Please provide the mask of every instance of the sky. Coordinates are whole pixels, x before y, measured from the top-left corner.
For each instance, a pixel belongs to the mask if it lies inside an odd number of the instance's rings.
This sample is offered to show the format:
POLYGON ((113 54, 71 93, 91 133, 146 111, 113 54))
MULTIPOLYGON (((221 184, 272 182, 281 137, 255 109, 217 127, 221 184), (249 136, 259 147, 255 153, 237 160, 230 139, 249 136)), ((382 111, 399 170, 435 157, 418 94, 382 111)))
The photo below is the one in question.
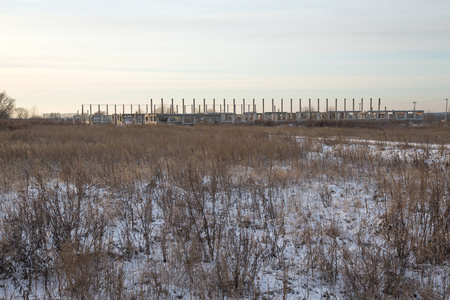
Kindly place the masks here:
POLYGON ((81 104, 149 104, 150 99, 159 104, 162 97, 167 105, 172 97, 175 104, 181 104, 182 97, 189 105, 195 97, 198 104, 204 100, 211 105, 213 98, 241 103, 243 99, 255 99, 259 110, 263 98, 280 103, 281 99, 295 99, 294 110, 298 110, 298 99, 312 98, 314 103, 320 98, 321 108, 325 108, 325 98, 338 99, 338 109, 343 108, 343 99, 358 99, 381 98, 382 106, 388 109, 413 109, 413 102, 417 102, 415 108, 427 111, 445 111, 445 99, 450 97, 450 0, 376 0, 308 0, 228 0, 164 0, 82 0, 72 1, 50 0, 0 0, 0 89, 16 100, 16 106, 28 108, 35 106, 41 113, 56 112, 81 112, 81 104))

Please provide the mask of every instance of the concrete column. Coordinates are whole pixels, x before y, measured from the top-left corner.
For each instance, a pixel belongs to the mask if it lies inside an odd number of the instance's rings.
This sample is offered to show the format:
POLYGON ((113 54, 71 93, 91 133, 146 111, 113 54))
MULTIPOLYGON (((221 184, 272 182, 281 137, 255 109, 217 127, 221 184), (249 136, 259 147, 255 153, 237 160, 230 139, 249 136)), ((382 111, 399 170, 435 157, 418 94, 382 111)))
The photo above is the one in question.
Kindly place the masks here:
POLYGON ((207 109, 206 111, 206 101, 204 97, 203 102, 203 113, 206 113, 207 109))
POLYGON ((348 119, 348 115, 346 111, 346 98, 344 98, 344 119, 347 120, 348 119))
POLYGON ((317 110, 317 114, 316 119, 319 120, 320 118, 320 101, 318 97, 317 102, 317 107, 318 105, 317 110))
POLYGON ((193 104, 191 113, 194 113, 195 115, 195 98, 193 98, 193 104))
POLYGON ((225 114, 226 105, 226 101, 227 100, 223 99, 223 111, 225 114))
POLYGON ((109 106, 107 103, 106 108, 106 115, 109 115, 109 106))
POLYGON ((161 98, 161 114, 164 114, 164 105, 163 98, 161 98))
MULTIPOLYGON (((262 110, 263 116, 265 111, 264 104, 264 98, 262 98, 262 110)), ((263 118, 264 120, 264 117, 263 118)))
POLYGON ((116 126, 117 124, 117 109, 115 104, 114 106, 114 120, 116 126))
POLYGON ((290 112, 292 115, 293 111, 293 100, 291 97, 290 102, 290 112))
POLYGON ((379 118, 380 112, 381 100, 379 97, 378 102, 378 111, 377 120, 379 118))
POLYGON ((186 112, 185 107, 185 102, 183 97, 182 100, 182 110, 183 116, 186 112))
POLYGON ((243 98, 242 112, 241 110, 241 112, 244 117, 245 111, 245 98, 243 98))
POLYGON ((233 114, 236 114, 236 107, 235 102, 235 98, 233 98, 233 114))
POLYGON ((255 100, 253 97, 253 112, 256 113, 256 107, 255 100))
POLYGON ((154 113, 153 108, 152 98, 151 100, 150 98, 150 110, 152 114, 154 113))
POLYGON ((362 115, 364 110, 363 107, 363 98, 361 98, 361 107, 360 112, 362 115))
POLYGON ((446 100, 446 104, 445 115, 445 122, 447 125, 448 119, 448 98, 444 99, 446 100))
POLYGON ((275 111, 275 107, 274 109, 275 106, 274 104, 274 100, 272 97, 272 110, 270 111, 274 112, 275 111))
POLYGON ((309 98, 309 107, 307 119, 309 120, 311 117, 311 98, 309 98))
POLYGON ((173 98, 171 98, 171 102, 170 113, 173 114, 174 113, 174 109, 173 98))
POLYGON ((336 120, 340 120, 340 113, 338 113, 337 108, 337 97, 335 100, 335 107, 336 105, 335 112, 336 110, 335 114, 335 118, 336 120))
POLYGON ((213 98, 213 113, 215 113, 216 112, 215 107, 215 98, 213 98))
POLYGON ((125 114, 125 105, 123 105, 123 114, 125 114))

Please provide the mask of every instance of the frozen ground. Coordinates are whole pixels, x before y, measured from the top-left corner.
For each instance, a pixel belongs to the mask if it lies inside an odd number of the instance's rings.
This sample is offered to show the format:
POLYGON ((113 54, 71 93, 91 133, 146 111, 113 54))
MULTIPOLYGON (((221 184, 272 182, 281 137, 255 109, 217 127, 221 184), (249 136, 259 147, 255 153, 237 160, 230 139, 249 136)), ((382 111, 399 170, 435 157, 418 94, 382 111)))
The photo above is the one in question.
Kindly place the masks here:
MULTIPOLYGON (((377 181, 364 172, 361 177, 344 180, 337 176, 324 175, 311 177, 301 181, 289 180, 281 184, 269 185, 250 170, 244 168, 236 171, 235 181, 250 177, 258 184, 258 188, 246 190, 244 184, 228 192, 216 195, 219 200, 213 208, 210 202, 205 203, 206 211, 218 214, 224 227, 220 229, 227 238, 249 239, 249 249, 226 249, 226 243, 215 245, 215 250, 220 249, 232 256, 220 258, 230 266, 237 264, 236 259, 247 260, 241 272, 254 277, 246 279, 254 282, 255 296, 264 299, 345 299, 349 297, 348 286, 344 275, 346 253, 354 253, 355 258, 360 255, 362 249, 369 249, 382 255, 390 251, 382 232, 390 195, 380 194, 377 181)), ((148 194, 148 184, 136 183, 135 191, 110 191, 92 186, 86 188, 86 210, 95 211, 96 218, 104 218, 103 240, 110 252, 120 258, 117 268, 123 270, 125 292, 134 295, 155 292, 155 281, 166 299, 185 299, 195 298, 195 288, 184 267, 169 264, 171 258, 186 255, 178 241, 179 236, 171 229, 167 230, 167 217, 163 201, 167 196, 167 186, 162 182, 156 182, 152 188, 151 221, 148 227, 140 217, 145 210, 143 197, 148 194), (145 235, 149 236, 149 252, 146 253, 145 235), (164 263, 164 255, 170 258, 164 263), (125 202, 134 199, 132 204, 125 202)), ((433 145, 394 143, 368 140, 349 139, 339 142, 333 139, 309 139, 298 136, 299 145, 312 141, 315 145, 307 157, 318 160, 323 159, 343 163, 343 153, 367 152, 367 157, 391 161, 399 160, 412 164, 418 161, 448 169, 450 145, 433 145)), ((450 276, 448 262, 434 268, 411 261, 401 275, 417 285, 416 297, 420 298, 421 285, 434 286, 437 299, 450 282, 445 276, 450 276), (424 280, 419 279, 427 276, 432 271, 433 275, 424 280)), ((17 278, 15 284, 11 278, 0 280, 0 295, 2 299, 19 298, 27 288, 26 280, 17 278)), ((39 282, 26 291, 30 299, 61 295, 60 287, 56 281, 49 285, 49 291, 44 291, 43 283, 39 282)), ((1 219, 5 218, 19 195, 1 195, 1 219)), ((196 273, 210 274, 215 267, 211 260, 201 258, 196 273)), ((47 186, 60 194, 60 199, 75 187, 54 182, 47 186)), ((178 186, 173 192, 174 202, 188 193, 178 186)), ((284 163, 274 170, 289 177, 290 167, 284 163)), ((39 196, 38 188, 30 188, 29 193, 30 198, 39 196)), ((203 184, 208 185, 211 178, 203 178, 203 184)), ((198 234, 204 238, 209 231, 205 230, 198 234)), ((94 237, 85 235, 85 244, 94 237)))

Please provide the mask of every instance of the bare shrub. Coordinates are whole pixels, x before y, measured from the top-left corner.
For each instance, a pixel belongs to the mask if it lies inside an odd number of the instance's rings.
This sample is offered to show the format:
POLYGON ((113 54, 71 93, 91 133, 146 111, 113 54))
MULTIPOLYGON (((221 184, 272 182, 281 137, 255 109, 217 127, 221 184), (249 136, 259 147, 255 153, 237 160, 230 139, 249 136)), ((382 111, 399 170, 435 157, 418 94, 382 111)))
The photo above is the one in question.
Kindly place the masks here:
POLYGON ((288 297, 294 286, 306 276, 306 295, 318 284, 329 287, 328 297, 337 292, 343 281, 349 297, 361 299, 434 295, 448 297, 448 278, 442 275, 450 255, 449 178, 445 157, 450 140, 447 127, 400 127, 388 125, 372 128, 373 123, 359 129, 352 123, 338 125, 324 122, 318 127, 199 126, 189 127, 161 126, 112 127, 62 126, 29 122, 14 124, 14 130, 0 130, 0 204, 3 212, 0 233, 0 279, 17 285, 17 295, 25 298, 40 290, 49 298, 168 298, 172 297, 229 298, 288 297), (258 277, 270 271, 276 287, 262 286, 258 277), (444 164, 431 161, 437 148, 436 143, 444 164), (424 143, 411 157, 411 150, 416 142, 424 143), (333 214, 335 209, 344 215, 345 221, 333 214), (391 153, 380 154, 383 148, 392 149, 391 153), (330 188, 334 184, 342 186, 341 190, 330 188), (126 273, 127 268, 134 268, 132 275, 126 273), (389 140, 400 143, 390 147, 389 140))
POLYGON ((74 299, 97 299, 101 298, 108 299, 123 299, 124 295, 124 276, 120 261, 107 255, 104 251, 91 251, 87 249, 79 249, 79 246, 68 244, 63 247, 57 263, 56 270, 59 281, 59 295, 54 295, 60 297, 74 299))
POLYGON ((329 208, 332 204, 333 197, 334 191, 329 189, 326 185, 319 193, 320 199, 325 208, 329 208))
POLYGON ((251 236, 251 234, 244 229, 230 230, 224 238, 224 243, 219 251, 218 258, 215 265, 214 284, 218 287, 219 295, 231 297, 258 297, 258 289, 255 281, 265 255, 263 248, 258 244, 261 243, 251 236))
POLYGON ((344 249, 343 256, 343 277, 347 287, 349 288, 348 292, 350 296, 356 299, 379 299, 383 298, 382 288, 383 278, 383 268, 380 250, 375 249, 362 245, 361 248, 361 252, 357 253, 352 252, 347 249, 344 249))

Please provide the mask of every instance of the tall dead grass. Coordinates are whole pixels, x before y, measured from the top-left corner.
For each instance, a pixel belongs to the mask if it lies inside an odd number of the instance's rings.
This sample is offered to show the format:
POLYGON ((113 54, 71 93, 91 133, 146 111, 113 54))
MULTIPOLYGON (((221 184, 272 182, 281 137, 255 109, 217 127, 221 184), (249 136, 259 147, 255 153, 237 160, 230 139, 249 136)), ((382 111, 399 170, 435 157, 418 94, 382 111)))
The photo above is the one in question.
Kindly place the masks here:
MULTIPOLYGON (((89 298, 93 295, 110 299, 164 297, 172 293, 193 295, 202 298, 259 298, 262 292, 257 277, 263 267, 284 273, 283 296, 289 293, 289 263, 283 253, 288 242, 286 216, 292 208, 300 217, 300 240, 308 249, 304 264, 306 274, 320 273, 326 283, 333 287, 342 278, 349 294, 358 299, 411 296, 417 291, 406 271, 417 265, 439 266, 448 263, 450 256, 450 190, 448 165, 430 166, 419 156, 414 163, 374 155, 368 147, 342 148, 353 138, 395 142, 445 145, 450 142, 449 129, 442 127, 374 128, 326 128, 210 126, 181 127, 169 126, 101 127, 36 125, 11 131, 0 131, 0 189, 3 195, 17 194, 6 206, 0 229, 0 270, 2 278, 21 285, 21 295, 28 295, 42 288, 47 297, 89 298), (340 233, 336 223, 319 225, 308 219, 307 209, 286 199, 285 190, 314 180, 329 182, 355 182, 378 188, 374 198, 385 211, 380 224, 381 245, 372 243, 374 236, 358 237, 358 251, 351 251, 340 243, 340 233), (145 255, 149 261, 141 277, 133 277, 135 289, 127 290, 125 266, 141 255, 145 255), (322 151, 333 145, 333 154, 322 151)), ((333 194, 324 188, 319 194, 324 211, 333 209, 333 194)), ((437 291, 436 284, 425 274, 419 292, 437 291)), ((448 297, 448 289, 438 295, 448 297)))

